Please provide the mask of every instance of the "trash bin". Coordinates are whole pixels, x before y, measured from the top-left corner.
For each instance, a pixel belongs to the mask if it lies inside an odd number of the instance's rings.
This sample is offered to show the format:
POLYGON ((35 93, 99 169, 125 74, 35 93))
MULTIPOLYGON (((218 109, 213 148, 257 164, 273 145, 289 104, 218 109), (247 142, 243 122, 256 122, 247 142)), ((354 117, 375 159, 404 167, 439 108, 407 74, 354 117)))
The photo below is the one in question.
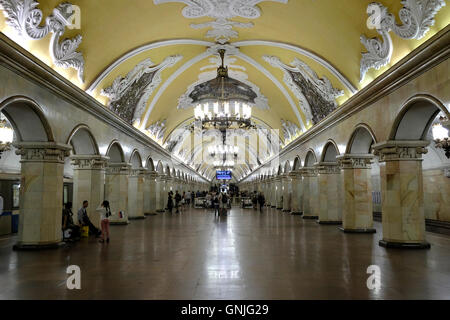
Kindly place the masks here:
POLYGON ((11 212, 4 212, 0 214, 0 235, 5 235, 10 234, 11 230, 11 212))
POLYGON ((18 233, 19 223, 19 214, 14 214, 13 212, 12 216, 11 227, 11 232, 14 233, 18 233))

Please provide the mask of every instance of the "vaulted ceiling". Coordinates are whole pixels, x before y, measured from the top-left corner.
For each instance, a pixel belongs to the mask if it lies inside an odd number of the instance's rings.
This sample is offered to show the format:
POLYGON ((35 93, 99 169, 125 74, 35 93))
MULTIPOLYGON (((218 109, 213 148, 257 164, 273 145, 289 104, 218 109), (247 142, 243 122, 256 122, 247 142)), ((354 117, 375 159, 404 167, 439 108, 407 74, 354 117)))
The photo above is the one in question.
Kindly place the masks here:
MULTIPOLYGON (((195 84, 215 76, 215 69, 218 63, 217 48, 225 45, 228 54, 226 60, 230 68, 230 75, 246 81, 259 91, 262 103, 253 110, 253 117, 267 128, 280 129, 280 139, 284 145, 307 130, 319 119, 308 113, 307 105, 316 95, 338 108, 348 99, 449 23, 450 19, 450 7, 442 0, 379 0, 388 13, 394 14, 397 24, 412 34, 398 33, 395 25, 390 27, 387 33, 392 42, 391 52, 378 52, 360 39, 361 35, 371 38, 376 37, 384 44, 389 44, 380 28, 369 29, 368 18, 370 13, 374 24, 378 15, 384 15, 382 6, 370 6, 371 0, 134 0, 72 0, 77 16, 72 22, 80 22, 79 28, 65 28, 63 37, 72 39, 79 33, 83 39, 76 49, 83 57, 84 82, 80 81, 76 67, 59 67, 49 52, 53 42, 50 35, 34 40, 19 37, 17 30, 4 16, 0 16, 0 30, 102 103, 112 108, 116 99, 118 109, 123 103, 120 98, 142 105, 140 112, 135 112, 130 122, 153 137, 159 135, 161 145, 167 145, 175 129, 185 126, 193 116, 193 110, 180 99, 195 84), (408 10, 419 23, 419 31, 405 24, 398 14, 408 10), (289 81, 289 75, 302 74, 300 79, 315 84, 313 88, 289 81), (369 52, 365 61, 369 67, 361 82, 362 52, 369 52), (291 127, 297 127, 289 138, 281 123, 287 119, 291 127), (314 94, 304 92, 312 89, 314 94), (125 93, 131 87, 133 92, 125 93), (434 24, 426 23, 434 19, 434 24)), ((36 7, 42 11, 42 26, 62 0, 40 0, 36 7)), ((0 0, 1 4, 10 21, 16 3, 33 3, 33 0, 0 0)), ((240 177, 249 170, 248 165, 238 169, 240 177)), ((262 150, 253 145, 251 150, 262 150)))

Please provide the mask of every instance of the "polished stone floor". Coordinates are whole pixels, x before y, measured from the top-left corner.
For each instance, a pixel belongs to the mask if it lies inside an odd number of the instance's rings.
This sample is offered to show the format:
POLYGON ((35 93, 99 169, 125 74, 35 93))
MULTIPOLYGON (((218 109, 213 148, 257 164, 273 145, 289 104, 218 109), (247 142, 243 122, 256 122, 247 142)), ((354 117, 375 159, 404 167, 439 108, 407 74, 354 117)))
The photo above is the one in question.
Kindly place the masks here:
POLYGON ((264 214, 248 209, 234 208, 229 216, 219 219, 214 217, 213 213, 202 210, 192 209, 180 215, 163 214, 132 222, 127 226, 111 226, 112 242, 107 245, 98 243, 95 239, 85 239, 71 247, 56 250, 36 252, 15 252, 11 250, 16 237, 0 237, 0 299, 364 299, 450 299, 450 237, 427 232, 428 241, 432 244, 431 250, 407 251, 379 247, 378 242, 381 237, 381 223, 375 223, 376 235, 344 234, 334 226, 326 226, 272 209, 265 209, 264 214), (81 269, 81 290, 67 290, 66 285, 66 268, 70 265, 78 265, 81 269), (366 272, 369 265, 378 265, 381 270, 381 289, 369 290, 365 284, 369 276, 366 272))

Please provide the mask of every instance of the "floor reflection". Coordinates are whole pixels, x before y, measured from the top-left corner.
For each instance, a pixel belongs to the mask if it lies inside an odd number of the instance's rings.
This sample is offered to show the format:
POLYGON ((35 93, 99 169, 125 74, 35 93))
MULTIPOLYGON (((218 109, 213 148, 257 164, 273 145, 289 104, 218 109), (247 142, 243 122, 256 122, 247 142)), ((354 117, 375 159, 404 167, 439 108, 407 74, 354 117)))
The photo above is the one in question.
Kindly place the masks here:
POLYGON ((450 299, 450 237, 427 233, 428 241, 433 245, 430 250, 420 251, 388 250, 379 246, 378 242, 382 235, 381 224, 374 223, 378 233, 371 235, 345 234, 333 226, 325 226, 273 209, 265 209, 263 213, 249 209, 233 208, 227 217, 215 217, 213 211, 192 209, 180 214, 161 214, 134 221, 126 226, 111 226, 111 244, 99 244, 96 239, 84 239, 70 248, 37 252, 16 252, 11 249, 16 237, 0 237, 0 299, 450 299), (66 267, 72 264, 80 266, 82 273, 82 290, 69 291, 64 285, 67 278, 66 267), (366 269, 372 265, 378 266, 381 274, 381 288, 369 291, 367 283, 369 276, 366 269))

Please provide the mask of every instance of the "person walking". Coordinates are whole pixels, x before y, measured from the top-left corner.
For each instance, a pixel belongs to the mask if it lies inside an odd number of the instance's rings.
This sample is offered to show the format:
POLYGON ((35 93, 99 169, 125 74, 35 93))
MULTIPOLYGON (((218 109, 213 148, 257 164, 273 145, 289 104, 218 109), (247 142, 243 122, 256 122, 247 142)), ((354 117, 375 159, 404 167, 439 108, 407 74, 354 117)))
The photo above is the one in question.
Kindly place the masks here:
POLYGON ((169 213, 172 213, 173 205, 173 201, 172 194, 170 191, 168 194, 168 199, 167 206, 169 213))
POLYGON ((179 208, 181 200, 181 196, 178 192, 178 190, 176 190, 175 197, 175 204, 176 212, 174 213, 179 213, 179 208))
POLYGON ((260 210, 261 214, 263 212, 263 208, 265 204, 265 198, 262 192, 260 192, 258 196, 258 202, 260 206, 260 210))
POLYGON ((98 207, 96 211, 100 213, 101 223, 101 240, 98 241, 104 244, 105 240, 105 236, 106 237, 106 241, 108 244, 110 240, 109 237, 109 217, 111 216, 111 212, 109 202, 106 200, 104 200, 100 207, 98 207))

